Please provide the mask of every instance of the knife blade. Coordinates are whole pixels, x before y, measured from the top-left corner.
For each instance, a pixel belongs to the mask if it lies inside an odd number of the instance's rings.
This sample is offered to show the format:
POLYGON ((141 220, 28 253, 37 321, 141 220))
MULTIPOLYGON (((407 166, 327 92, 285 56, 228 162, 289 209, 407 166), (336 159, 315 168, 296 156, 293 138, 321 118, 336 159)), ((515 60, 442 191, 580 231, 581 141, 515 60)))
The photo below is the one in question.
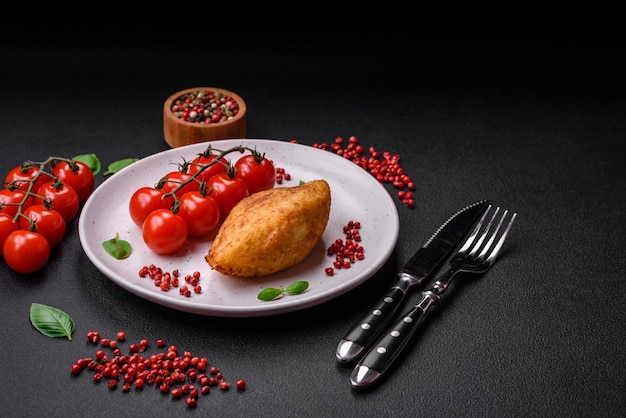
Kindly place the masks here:
POLYGON ((381 332, 401 305, 410 288, 416 287, 431 275, 472 226, 489 204, 489 200, 482 200, 461 209, 446 220, 425 243, 408 261, 398 273, 398 280, 366 315, 360 320, 355 323, 338 344, 336 351, 337 360, 341 363, 347 363, 357 359, 381 332))

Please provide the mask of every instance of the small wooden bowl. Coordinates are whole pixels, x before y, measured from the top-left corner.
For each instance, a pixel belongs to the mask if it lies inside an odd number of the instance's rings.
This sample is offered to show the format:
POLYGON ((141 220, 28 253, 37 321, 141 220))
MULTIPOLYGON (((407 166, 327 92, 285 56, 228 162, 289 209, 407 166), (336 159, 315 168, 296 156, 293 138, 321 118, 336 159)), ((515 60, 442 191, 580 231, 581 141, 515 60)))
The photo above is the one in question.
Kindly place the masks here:
POLYGON ((165 141, 174 148, 191 144, 223 139, 240 139, 246 137, 246 115, 247 109, 244 100, 238 95, 230 91, 224 89, 212 87, 199 87, 182 90, 173 94, 165 101, 163 110, 164 130, 165 141), (175 101, 184 95, 200 91, 209 91, 219 93, 225 96, 231 97, 238 105, 238 113, 230 119, 209 124, 185 121, 177 117, 172 110, 175 101))

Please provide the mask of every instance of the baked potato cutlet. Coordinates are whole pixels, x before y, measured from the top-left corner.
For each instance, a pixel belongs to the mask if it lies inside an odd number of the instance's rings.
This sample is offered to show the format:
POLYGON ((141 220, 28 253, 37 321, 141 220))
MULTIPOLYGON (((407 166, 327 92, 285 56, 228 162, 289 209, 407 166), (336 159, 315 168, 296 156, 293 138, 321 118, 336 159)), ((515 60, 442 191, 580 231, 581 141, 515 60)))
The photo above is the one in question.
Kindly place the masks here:
POLYGON ((211 268, 225 275, 240 277, 260 277, 281 271, 299 263, 307 257, 321 238, 328 222, 331 205, 330 187, 325 180, 313 180, 297 186, 289 187, 280 187, 255 193, 241 200, 231 211, 220 227, 205 259, 211 268))

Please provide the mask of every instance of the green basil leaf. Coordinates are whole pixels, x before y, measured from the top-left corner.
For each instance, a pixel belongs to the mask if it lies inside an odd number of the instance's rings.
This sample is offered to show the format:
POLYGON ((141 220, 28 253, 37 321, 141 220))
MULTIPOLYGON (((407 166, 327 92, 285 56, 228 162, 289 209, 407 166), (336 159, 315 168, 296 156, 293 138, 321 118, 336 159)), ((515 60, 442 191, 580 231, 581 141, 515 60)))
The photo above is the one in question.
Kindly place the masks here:
POLYGON ((103 242, 102 244, 106 252, 118 260, 128 258, 132 252, 132 248, 129 242, 119 239, 119 235, 120 234, 116 233, 115 237, 109 240, 103 242))
POLYGON ((304 292, 308 289, 309 285, 310 284, 306 281, 299 281, 289 284, 285 290, 285 292, 291 295, 300 294, 304 292))
POLYGON ((281 297, 283 293, 282 289, 274 288, 265 288, 259 293, 257 297, 261 300, 264 301, 270 301, 275 300, 281 297))
POLYGON ((51 337, 66 337, 71 340, 75 325, 71 317, 63 311, 53 307, 36 303, 32 303, 30 309, 30 319, 33 326, 44 335, 51 337))
POLYGON ((115 173, 137 161, 138 161, 138 158, 127 158, 119 160, 118 160, 108 165, 108 167, 107 171, 102 174, 105 176, 110 175, 115 173))
POLYGON ((101 162, 95 154, 91 153, 92 154, 85 154, 79 155, 74 157, 74 160, 82 162, 89 166, 89 167, 95 175, 99 173, 101 169, 101 162))

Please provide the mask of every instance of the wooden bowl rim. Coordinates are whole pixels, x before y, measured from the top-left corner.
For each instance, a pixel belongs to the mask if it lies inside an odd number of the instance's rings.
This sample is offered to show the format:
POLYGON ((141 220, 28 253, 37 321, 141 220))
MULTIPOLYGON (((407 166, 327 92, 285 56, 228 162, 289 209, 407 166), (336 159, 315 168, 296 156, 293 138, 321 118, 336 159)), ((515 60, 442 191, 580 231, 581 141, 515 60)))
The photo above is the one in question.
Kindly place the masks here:
POLYGON ((246 104, 242 97, 231 91, 222 88, 212 87, 195 87, 181 90, 169 96, 164 105, 164 115, 170 122, 182 124, 191 127, 204 130, 209 130, 220 127, 237 123, 245 116, 247 109, 246 104), (237 115, 225 121, 215 123, 207 124, 185 121, 176 117, 172 111, 171 108, 174 101, 183 95, 198 91, 211 91, 218 92, 231 97, 237 102, 239 109, 237 115))

